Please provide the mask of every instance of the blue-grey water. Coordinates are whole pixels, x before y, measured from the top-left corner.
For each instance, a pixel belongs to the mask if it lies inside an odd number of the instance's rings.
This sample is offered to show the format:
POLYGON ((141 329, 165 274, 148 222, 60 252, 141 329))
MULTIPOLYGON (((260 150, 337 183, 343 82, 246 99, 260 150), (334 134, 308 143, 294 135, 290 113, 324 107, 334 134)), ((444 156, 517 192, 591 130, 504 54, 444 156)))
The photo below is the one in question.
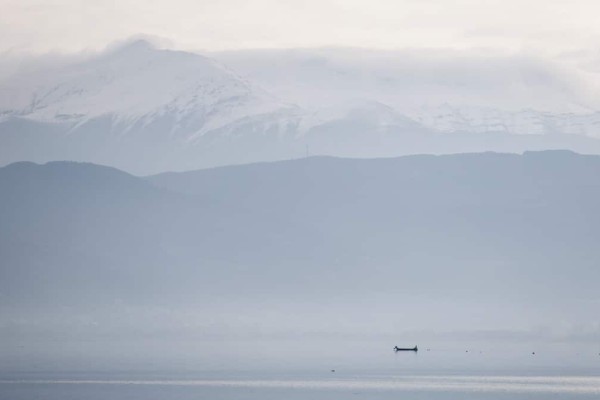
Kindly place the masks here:
POLYGON ((239 359, 230 358, 219 367, 215 359, 197 363, 181 360, 179 364, 157 358, 145 365, 137 364, 138 369, 122 364, 118 368, 110 369, 104 363, 99 370, 94 370, 95 360, 82 358, 76 369, 66 369, 60 364, 41 364, 29 370, 11 370, 10 366, 3 365, 0 380, 0 399, 21 400, 98 400, 227 399, 250 400, 289 399, 476 399, 600 399, 600 355, 593 344, 574 348, 549 346, 536 351, 527 351, 523 346, 463 349, 459 346, 422 349, 417 353, 408 352, 395 354, 389 349, 367 354, 360 348, 339 348, 335 351, 323 351, 312 354, 294 354, 293 358, 279 357, 275 354, 257 351, 253 358, 247 353, 240 352, 239 359))
POLYGON ((15 400, 46 399, 58 400, 79 399, 101 400, 108 399, 302 399, 344 399, 348 398, 387 399, 407 398, 413 399, 597 399, 600 395, 600 376, 542 376, 430 375, 340 374, 336 372, 331 375, 285 377, 261 376, 238 378, 233 377, 188 379, 77 379, 26 379, 4 380, 0 384, 2 398, 15 400))

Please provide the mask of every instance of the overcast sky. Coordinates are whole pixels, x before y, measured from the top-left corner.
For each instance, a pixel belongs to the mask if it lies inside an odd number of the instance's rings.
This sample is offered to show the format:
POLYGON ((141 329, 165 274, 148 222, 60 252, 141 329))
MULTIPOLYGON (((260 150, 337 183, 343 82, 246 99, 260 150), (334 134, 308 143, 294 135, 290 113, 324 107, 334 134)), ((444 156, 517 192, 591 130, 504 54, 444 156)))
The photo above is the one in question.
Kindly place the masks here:
POLYGON ((596 0, 295 0, 124 0, 114 1, 80 0, 0 0, 0 50, 44 52, 53 51, 70 52, 84 49, 97 50, 114 41, 142 33, 166 39, 174 47, 193 50, 214 50, 248 48, 341 46, 388 48, 425 47, 442 48, 491 48, 509 51, 533 51, 547 55, 591 53, 596 51, 595 43, 600 42, 600 3, 596 0))

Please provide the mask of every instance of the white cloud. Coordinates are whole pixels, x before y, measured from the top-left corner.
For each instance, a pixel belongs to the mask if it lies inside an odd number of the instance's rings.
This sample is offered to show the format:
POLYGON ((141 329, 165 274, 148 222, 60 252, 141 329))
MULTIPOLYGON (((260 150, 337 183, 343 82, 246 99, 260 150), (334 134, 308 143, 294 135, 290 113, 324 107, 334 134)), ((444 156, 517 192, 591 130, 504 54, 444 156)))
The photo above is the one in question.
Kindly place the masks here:
POLYGON ((575 50, 594 42, 600 35, 596 17, 600 11, 600 4, 594 0, 503 0, 456 0, 451 2, 439 0, 306 0, 302 1, 282 0, 202 0, 122 0, 118 2, 79 0, 0 0, 0 51, 17 48, 45 52, 51 50, 73 51, 89 48, 98 49, 115 40, 142 32, 170 39, 184 48, 212 50, 246 48, 338 46, 389 48, 422 47, 450 48, 491 47, 515 50, 526 49, 552 53, 575 50))

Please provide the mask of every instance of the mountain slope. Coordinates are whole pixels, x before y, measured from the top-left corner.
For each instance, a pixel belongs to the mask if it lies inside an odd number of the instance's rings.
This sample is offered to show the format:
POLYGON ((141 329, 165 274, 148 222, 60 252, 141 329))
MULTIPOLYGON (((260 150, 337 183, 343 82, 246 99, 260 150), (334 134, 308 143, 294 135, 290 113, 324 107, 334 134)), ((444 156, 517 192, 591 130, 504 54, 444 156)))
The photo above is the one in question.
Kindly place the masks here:
POLYGON ((475 134, 496 133, 502 133, 514 135, 562 135, 600 139, 600 112, 582 113, 558 113, 542 112, 528 109, 514 112, 478 107, 457 107, 446 104, 438 107, 424 107, 411 115, 415 120, 435 131, 447 133, 471 133, 475 134))
POLYGON ((210 59, 196 54, 156 49, 146 42, 138 41, 88 60, 47 71, 43 74, 23 74, 12 78, 8 87, 4 87, 0 107, 5 117, 19 117, 39 121, 59 123, 68 123, 71 131, 97 118, 108 116, 112 119, 113 129, 125 132, 154 124, 157 119, 171 118, 171 128, 166 134, 188 140, 241 118, 273 112, 285 106, 210 59))
MULTIPOLYGON (((573 71, 565 71, 547 60, 518 56, 471 53, 467 51, 446 52, 433 50, 426 51, 406 50, 389 51, 360 49, 329 48, 322 49, 260 50, 232 51, 211 54, 216 58, 235 69, 239 74, 258 83, 271 92, 310 109, 336 105, 350 99, 359 99, 380 102, 411 118, 430 130, 440 133, 501 133, 507 135, 575 135, 593 138, 600 138, 600 114, 598 110, 596 82, 573 71)), ((490 145, 487 150, 500 150, 490 145)))
POLYGON ((415 156, 389 159, 361 160, 318 157, 284 162, 255 164, 138 178, 111 168, 79 163, 15 164, 0 169, 0 332, 3 358, 24 369, 60 362, 64 365, 89 365, 90 355, 107 366, 130 359, 154 362, 159 357, 201 365, 210 356, 238 365, 240 346, 271 346, 276 339, 308 347, 319 337, 328 344, 373 337, 377 349, 382 341, 398 337, 478 339, 482 331, 496 338, 546 340, 566 339, 569 347, 578 342, 587 348, 597 341, 600 219, 597 209, 600 199, 600 157, 561 152, 545 152, 516 155, 490 153, 448 156, 415 156), (41 345, 51 349, 40 355, 29 350, 41 345), (143 342, 143 355, 134 350, 143 342))
MULTIPOLYGON (((596 209, 600 194, 598 157, 549 152, 518 155, 483 154, 435 157, 421 156, 374 160, 318 158, 160 175, 142 180, 112 169, 84 164, 53 163, 48 165, 16 164, 0 169, 0 184, 5 195, 0 202, 2 220, 4 293, 26 294, 28 270, 43 271, 48 283, 74 272, 105 273, 106 280, 123 273, 131 278, 146 270, 142 282, 178 297, 176 287, 201 287, 208 293, 261 292, 266 284, 277 282, 273 293, 342 293, 360 281, 365 292, 392 293, 400 287, 408 293, 435 293, 452 296, 520 293, 532 285, 541 297, 550 296, 552 290, 586 292, 598 258, 597 240, 600 234, 596 209), (19 285, 6 279, 15 268, 25 273, 19 285), (410 277, 409 282, 393 282, 403 276, 410 277), (449 279, 457 286, 445 286, 449 279)), ((56 301, 64 301, 68 291, 55 294, 56 301)), ((86 296, 102 295, 91 291, 86 296)))
MULTIPOLYGON (((243 80, 213 60, 196 54, 157 49, 142 40, 88 59, 43 71, 17 75, 2 85, 0 92, 0 140, 2 144, 0 163, 23 160, 46 161, 57 159, 100 162, 137 172, 160 171, 167 169, 219 164, 218 160, 196 161, 211 154, 212 147, 231 142, 231 136, 257 136, 258 141, 266 134, 276 141, 278 135, 285 132, 285 120, 296 118, 297 108, 277 100, 259 88, 243 80), (44 151, 44 144, 49 144, 51 151, 44 151)), ((236 161, 223 158, 221 165, 236 161)))
MULTIPOLYGON (((187 170, 226 165, 300 158, 307 154, 362 158, 385 157, 422 153, 437 154, 486 151, 521 152, 528 150, 569 149, 584 153, 600 153, 600 141, 597 137, 598 117, 595 113, 556 114, 533 111, 513 112, 456 105, 422 107, 423 97, 433 90, 429 81, 433 79, 436 96, 460 97, 473 90, 474 83, 462 75, 460 88, 435 70, 417 71, 391 68, 400 61, 388 54, 389 67, 374 66, 370 55, 365 66, 335 62, 322 55, 315 58, 310 55, 267 65, 272 58, 259 54, 258 66, 248 69, 244 61, 225 57, 251 79, 244 79, 214 60, 197 54, 157 49, 145 42, 139 41, 85 59, 40 70, 25 70, 0 84, 0 165, 26 160, 37 162, 69 160, 109 165, 135 174, 144 175, 171 170, 187 170), (281 100, 256 85, 256 81, 280 96, 281 100), (303 108, 290 104, 290 100, 299 101, 303 108), (405 100, 396 104, 396 95, 405 100), (411 73, 420 78, 413 82, 411 73)), ((545 87, 535 87, 548 96, 545 87)), ((541 72, 534 68, 533 75, 541 72)))

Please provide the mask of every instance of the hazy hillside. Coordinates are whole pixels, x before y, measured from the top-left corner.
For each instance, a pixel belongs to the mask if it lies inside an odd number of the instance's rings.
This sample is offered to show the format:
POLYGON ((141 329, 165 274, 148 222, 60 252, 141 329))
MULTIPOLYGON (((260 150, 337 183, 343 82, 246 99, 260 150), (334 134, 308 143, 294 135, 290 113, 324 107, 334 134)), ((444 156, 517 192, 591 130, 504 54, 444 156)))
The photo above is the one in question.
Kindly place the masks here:
MULTIPOLYGON (((501 321, 509 326, 563 318, 578 320, 577 301, 595 301, 597 294, 600 224, 596 207, 600 204, 600 158, 565 152, 545 152, 516 155, 486 153, 449 156, 418 156, 372 160, 312 158, 286 162, 256 164, 138 178, 110 168, 95 165, 59 162, 42 165, 18 163, 0 169, 0 242, 2 261, 0 285, 6 326, 14 333, 19 319, 11 320, 14 311, 29 309, 32 314, 25 320, 42 330, 45 325, 37 319, 68 309, 66 318, 81 311, 96 318, 112 306, 122 312, 124 305, 153 309, 176 304, 214 310, 236 303, 248 309, 267 300, 284 309, 298 299, 343 304, 345 297, 362 298, 381 312, 391 312, 400 305, 415 314, 409 326, 416 329, 424 324, 429 311, 446 304, 466 302, 488 304, 490 310, 504 307, 505 312, 488 316, 485 322, 470 321, 469 313, 454 315, 454 329, 469 320, 469 328, 493 327, 501 321), (560 298, 565 308, 552 309, 556 298, 560 298), (506 311, 514 302, 526 305, 506 311)), ((243 323, 231 310, 221 318, 234 324, 252 323, 255 313, 243 323)), ((337 314, 362 327, 365 321, 348 310, 337 314)))
MULTIPOLYGON (((304 268, 315 263, 327 271, 337 269, 334 287, 343 287, 342 282, 357 279, 366 290, 458 295, 469 293, 504 296, 521 292, 551 295, 557 290, 568 292, 576 289, 579 296, 594 288, 586 286, 584 276, 597 274, 594 261, 598 255, 595 242, 599 232, 596 201, 600 195, 599 158, 564 152, 543 152, 514 155, 486 153, 449 156, 415 156, 391 159, 363 160, 316 158, 271 164, 259 164, 175 174, 164 174, 148 178, 155 184, 182 193, 213 199, 225 205, 240 205, 249 210, 265 210, 267 221, 284 221, 290 219, 311 226, 321 239, 317 248, 300 242, 287 262, 304 268)), ((286 241, 287 234, 278 240, 286 241)))

